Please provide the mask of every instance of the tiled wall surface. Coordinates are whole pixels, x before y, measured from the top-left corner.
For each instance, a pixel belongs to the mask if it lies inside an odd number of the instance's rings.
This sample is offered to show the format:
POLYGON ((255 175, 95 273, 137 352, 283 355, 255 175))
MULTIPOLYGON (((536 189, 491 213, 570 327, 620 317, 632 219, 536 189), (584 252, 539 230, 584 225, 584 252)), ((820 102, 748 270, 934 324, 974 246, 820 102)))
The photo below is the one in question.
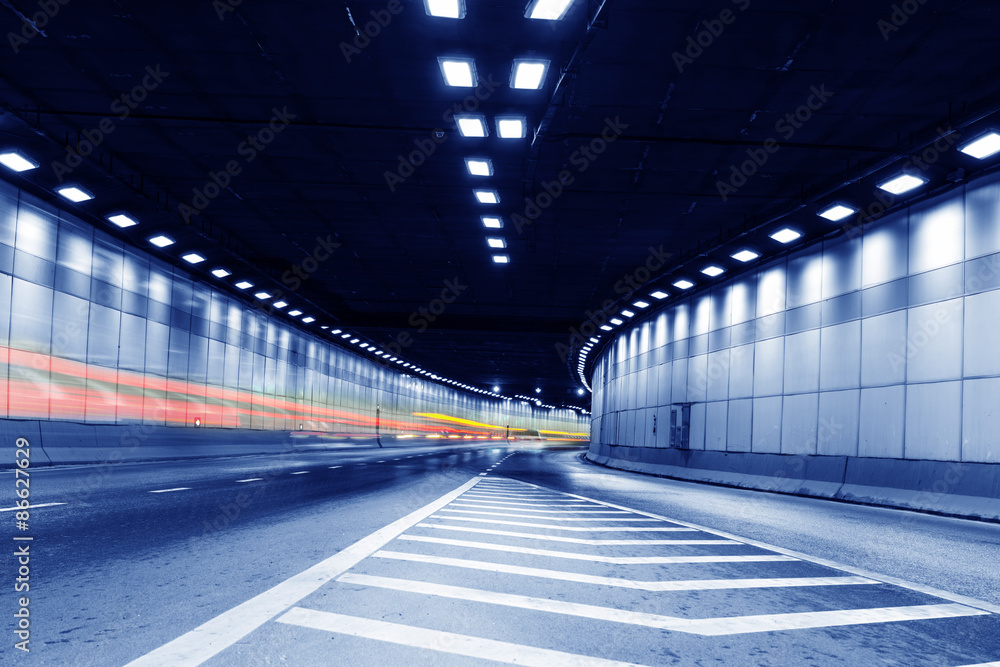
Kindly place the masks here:
POLYGON ((478 398, 383 367, 296 328, 181 271, 7 185, 0 182, 0 418, 35 418, 100 423, 194 424, 262 429, 311 429, 371 432, 378 404, 383 432, 412 430, 411 426, 431 430, 448 425, 447 420, 416 417, 415 413, 435 413, 489 424, 583 432, 587 422, 571 411, 536 411, 522 404, 478 398))
POLYGON ((1000 462, 1000 178, 990 176, 870 224, 862 234, 844 235, 764 264, 688 298, 621 333, 597 361, 593 378, 592 442, 653 447, 669 447, 670 405, 691 402, 690 448, 697 449, 985 462, 1000 462))

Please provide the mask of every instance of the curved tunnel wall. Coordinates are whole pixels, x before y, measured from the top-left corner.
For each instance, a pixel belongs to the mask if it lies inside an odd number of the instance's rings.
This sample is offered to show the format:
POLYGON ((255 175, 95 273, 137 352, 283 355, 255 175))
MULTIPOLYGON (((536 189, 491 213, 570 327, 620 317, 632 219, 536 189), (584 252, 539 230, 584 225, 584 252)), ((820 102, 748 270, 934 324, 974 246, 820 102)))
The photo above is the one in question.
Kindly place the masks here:
POLYGON ((586 421, 571 410, 539 411, 519 402, 482 398, 379 365, 303 331, 241 299, 226 294, 143 251, 124 246, 122 242, 6 184, 0 183, 0 422, 7 422, 3 430, 24 430, 12 420, 33 420, 52 433, 53 424, 175 426, 262 431, 310 431, 334 434, 375 434, 376 417, 381 435, 503 436, 508 424, 514 429, 532 429, 554 438, 586 439, 586 421))
POLYGON ((707 466, 731 474, 750 473, 781 477, 806 475, 811 466, 819 478, 841 483, 852 467, 879 468, 868 484, 893 484, 919 467, 887 463, 929 461, 968 463, 980 472, 972 474, 925 467, 910 484, 952 492, 982 475, 985 492, 1000 496, 995 467, 975 467, 1000 459, 1000 178, 983 179, 889 216, 866 227, 771 261, 691 296, 621 333, 602 353, 593 370, 591 456, 607 460, 656 462, 676 466, 707 466), (671 408, 690 403, 689 453, 669 447, 671 408), (822 472, 821 457, 831 457, 832 473, 822 472), (797 457, 794 471, 788 470, 787 454, 797 457))

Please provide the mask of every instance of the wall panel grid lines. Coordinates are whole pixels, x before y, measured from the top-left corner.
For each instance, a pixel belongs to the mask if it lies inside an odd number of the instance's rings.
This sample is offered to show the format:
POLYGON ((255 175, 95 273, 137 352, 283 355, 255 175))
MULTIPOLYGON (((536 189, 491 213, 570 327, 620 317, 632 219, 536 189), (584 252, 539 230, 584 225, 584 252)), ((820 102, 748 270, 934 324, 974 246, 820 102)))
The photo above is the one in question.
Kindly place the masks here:
MULTIPOLYGON (((1000 243, 1000 175, 991 175, 871 223, 862 231, 840 235, 760 265, 673 304, 644 323, 652 349, 640 350, 656 361, 645 374, 625 375, 630 357, 640 352, 629 341, 632 332, 623 331, 596 362, 605 395, 594 405, 595 419, 618 407, 670 417, 672 407, 690 404, 690 447, 729 451, 982 462, 1000 462, 1000 243)), ((664 446, 659 438, 605 429, 593 441, 611 445, 664 446)))

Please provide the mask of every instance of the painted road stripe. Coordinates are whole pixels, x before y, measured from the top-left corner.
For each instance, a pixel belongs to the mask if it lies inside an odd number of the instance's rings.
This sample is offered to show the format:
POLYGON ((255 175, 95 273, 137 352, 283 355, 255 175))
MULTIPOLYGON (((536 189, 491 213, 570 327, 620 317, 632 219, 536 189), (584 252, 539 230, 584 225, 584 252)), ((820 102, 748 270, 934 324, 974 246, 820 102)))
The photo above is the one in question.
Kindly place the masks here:
POLYGON ((484 499, 480 496, 473 496, 469 494, 463 494, 455 503, 461 502, 467 499, 471 500, 477 503, 487 503, 492 506, 501 506, 505 507, 510 506, 543 507, 584 507, 591 508, 596 506, 588 503, 573 503, 573 501, 562 501, 573 504, 549 504, 533 502, 497 501, 484 499))
POLYGON ((448 516, 434 516, 433 518, 441 520, 487 523, 493 525, 509 525, 525 527, 546 528, 545 529, 584 532, 700 532, 696 529, 684 527, 586 527, 563 526, 551 524, 540 524, 524 522, 508 521, 496 519, 484 519, 472 517, 448 516))
POLYGON ((479 561, 381 550, 375 553, 372 557, 456 567, 499 573, 504 573, 558 580, 656 592, 795 587, 806 587, 848 585, 880 585, 877 581, 861 577, 847 576, 825 577, 723 579, 655 581, 639 581, 546 569, 479 561))
POLYGON ((670 564, 693 563, 758 562, 798 561, 798 559, 782 555, 701 556, 662 556, 640 557, 617 557, 523 547, 425 536, 404 534, 399 536, 398 540, 405 540, 512 553, 616 564, 670 564))
POLYGON ((700 635, 711 636, 812 628, 985 615, 989 613, 962 605, 953 604, 894 607, 699 619, 685 619, 677 617, 504 593, 446 585, 360 574, 347 573, 337 578, 338 582, 370 586, 380 588, 575 616, 700 635))
POLYGON ((997 662, 981 663, 970 665, 964 665, 960 667, 1000 667, 1000 661, 995 661, 997 662))
POLYGON ((338 465, 336 466, 330 466, 329 469, 335 469, 343 467, 339 465, 338 465))
MULTIPOLYGON (((516 511, 523 512, 569 514, 631 514, 631 513, 618 510, 553 510, 539 509, 517 508, 516 511)), ((448 507, 467 507, 484 509, 505 510, 509 510, 509 508, 490 506, 492 505, 481 505, 457 500, 448 507)), ((592 504, 585 507, 594 507, 592 504)))
POLYGON ((498 494, 476 492, 472 493, 463 494, 462 498, 467 498, 479 500, 492 499, 501 499, 497 502, 508 501, 520 501, 526 503, 579 503, 574 499, 565 499, 549 496, 531 497, 519 495, 507 494, 502 495, 498 494))
POLYGON ((22 507, 18 507, 4 508, 0 509, 0 512, 5 512, 46 507, 64 505, 68 503, 62 502, 55 502, 53 503, 45 503, 33 505, 29 505, 27 508, 22 507))
POLYGON ((755 540, 745 538, 726 532, 679 520, 668 519, 660 515, 614 504, 575 494, 565 494, 584 501, 594 502, 609 507, 633 512, 637 514, 670 522, 729 539, 739 540, 746 544, 790 556, 802 560, 859 576, 865 577, 950 601, 992 613, 1000 613, 1000 605, 943 590, 930 586, 907 581, 896 577, 875 573, 859 568, 842 564, 832 560, 813 556, 800 552, 779 547, 755 540))
POLYGON ((593 539, 569 537, 511 531, 484 529, 461 526, 452 526, 440 524, 419 523, 417 527, 495 535, 569 543, 608 546, 691 545, 726 545, 743 544, 737 541, 716 539, 708 540, 655 540, 633 539, 593 539))
POLYGON ((247 478, 249 479, 236 480, 236 483, 246 483, 258 481, 262 481, 264 479, 262 478, 247 478))
POLYGON ((178 487, 174 488, 157 490, 150 491, 150 493, 164 493, 182 491, 186 490, 190 490, 190 487, 178 487))
POLYGON ((453 491, 356 542, 330 557, 218 616, 172 641, 130 663, 128 667, 155 667, 163 665, 198 665, 229 647, 263 624, 295 604, 376 551, 414 525, 420 522, 476 484, 479 480, 474 478, 453 491))
POLYGON ((625 521, 632 522, 659 522, 655 519, 645 518, 626 518, 604 517, 597 518, 593 517, 588 518, 566 517, 545 517, 530 515, 515 514, 506 512, 497 512, 474 510, 461 510, 444 508, 440 511, 447 512, 495 516, 502 516, 514 518, 519 518, 542 519, 552 521, 608 521, 621 522, 625 521))
POLYGON ((309 471, 296 471, 298 472, 293 472, 289 474, 294 475, 308 474, 309 471))
POLYGON ((633 663, 626 663, 453 633, 343 615, 295 607, 276 620, 281 623, 430 650, 498 662, 536 667, 642 667, 633 663))

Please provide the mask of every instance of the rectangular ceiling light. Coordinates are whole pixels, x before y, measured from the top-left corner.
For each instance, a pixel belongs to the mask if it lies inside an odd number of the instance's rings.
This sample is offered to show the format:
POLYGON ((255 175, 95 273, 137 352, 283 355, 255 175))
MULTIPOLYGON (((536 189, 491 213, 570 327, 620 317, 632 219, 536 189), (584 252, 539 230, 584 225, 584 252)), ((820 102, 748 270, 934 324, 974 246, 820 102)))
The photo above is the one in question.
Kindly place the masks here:
POLYGON ((57 192, 65 198, 73 202, 77 203, 90 200, 94 198, 92 194, 85 190, 77 186, 67 186, 58 189, 57 192))
POLYGON ((168 236, 164 235, 158 235, 151 237, 147 240, 155 246, 161 248, 169 246, 173 244, 174 240, 168 236))
POLYGON ((466 87, 470 88, 475 87, 476 83, 475 63, 473 59, 463 58, 439 58, 438 60, 445 81, 448 86, 459 87, 466 87))
POLYGON ((253 284, 247 281, 241 281, 237 283, 236 282, 235 287, 241 290, 244 290, 253 287, 253 284))
POLYGON ((138 223, 135 219, 123 213, 110 215, 106 219, 120 228, 126 228, 137 225, 138 223))
POLYGON ((39 165, 17 151, 6 151, 0 154, 0 164, 16 172, 21 172, 37 168, 39 165))
POLYGON ((644 309, 648 307, 649 307, 650 303, 640 300, 639 300, 631 304, 635 307, 640 309, 644 309))
POLYGON ((562 19, 573 0, 533 0, 528 5, 525 11, 525 17, 530 19, 545 20, 558 20, 562 19))
POLYGON ((910 191, 926 183, 927 179, 904 173, 892 178, 877 185, 877 187, 894 195, 900 195, 910 191))
POLYGON ((429 16, 454 19, 464 19, 466 15, 466 9, 465 0, 424 0, 425 11, 429 16))
POLYGON ((610 318, 610 323, 617 326, 623 324, 622 320, 618 318, 610 318))
POLYGON ((288 304, 287 302, 280 300, 273 304, 273 307, 279 309, 285 308, 288 304))
POLYGON ((598 343, 599 341, 599 339, 595 337, 591 337, 589 340, 593 343, 598 343))
POLYGON ((960 147, 959 151, 978 159, 984 159, 993 155, 1000 151, 1000 135, 995 131, 991 131, 960 147))
POLYGON ((293 310, 288 313, 291 317, 296 317, 302 314, 302 311, 298 310, 293 310))
POLYGON ((488 127, 484 116, 478 115, 463 114, 454 116, 459 133, 464 137, 482 138, 488 136, 488 127))
POLYGON ((635 313, 633 311, 626 309, 621 310, 621 314, 625 316, 630 318, 634 317, 635 313))
POLYGON ((659 300, 665 299, 668 295, 668 294, 662 291, 659 290, 652 292, 650 296, 659 300))
POLYGON ((270 299, 272 295, 265 291, 259 291, 261 292, 257 292, 254 296, 259 299, 262 300, 270 299))
POLYGON ((499 198, 498 193, 494 190, 475 190, 474 194, 478 202, 482 204, 499 204, 499 198))
POLYGON ((741 262, 748 262, 758 258, 760 254, 748 249, 747 249, 743 249, 731 255, 731 258, 735 259, 741 262))
POLYGON ((212 275, 220 279, 225 278, 231 275, 231 272, 224 268, 219 267, 211 271, 212 275))
POLYGON ((857 209, 840 203, 836 203, 818 213, 820 216, 828 220, 835 222, 839 221, 857 212, 857 209))
POLYGON ((522 89, 537 90, 541 87, 550 61, 544 60, 515 59, 510 80, 510 87, 516 89, 522 89))
POLYGON ((776 241, 785 244, 790 243, 801 237, 801 233, 790 228, 783 228, 771 234, 770 237, 776 241))
POLYGON ((182 255, 182 259, 189 263, 193 264, 197 264, 203 262, 206 258, 198 253, 194 252, 190 252, 182 255))
POLYGON ((496 117, 497 132, 501 139, 517 139, 524 138, 526 134, 526 121, 524 117, 516 116, 496 117))
POLYGON ((497 264, 508 264, 510 261, 509 256, 504 254, 496 254, 492 256, 493 262, 497 264))
POLYGON ((488 237, 487 240, 489 247, 499 249, 506 248, 506 242, 504 238, 498 237, 488 237))
POLYGON ((470 175, 477 176, 492 176, 494 173, 491 160, 483 158, 466 158, 465 162, 470 175))
POLYGON ((502 218, 495 216, 482 216, 481 219, 483 224, 486 228, 495 229, 499 229, 503 227, 503 223, 502 218))
POLYGON ((340 329, 335 329, 331 331, 331 334, 337 335, 342 333, 342 330, 340 329))
POLYGON ((702 273, 711 277, 716 277, 724 273, 725 271, 724 269, 718 266, 714 265, 710 265, 705 267, 701 270, 702 273))
POLYGON ((315 318, 311 317, 306 317, 302 318, 302 323, 311 323, 315 321, 315 318))
POLYGON ((612 331, 612 327, 608 325, 603 325, 599 328, 602 330, 607 331, 612 331))
POLYGON ((685 290, 689 289, 695 285, 693 283, 685 279, 682 279, 672 284, 679 289, 685 290))

